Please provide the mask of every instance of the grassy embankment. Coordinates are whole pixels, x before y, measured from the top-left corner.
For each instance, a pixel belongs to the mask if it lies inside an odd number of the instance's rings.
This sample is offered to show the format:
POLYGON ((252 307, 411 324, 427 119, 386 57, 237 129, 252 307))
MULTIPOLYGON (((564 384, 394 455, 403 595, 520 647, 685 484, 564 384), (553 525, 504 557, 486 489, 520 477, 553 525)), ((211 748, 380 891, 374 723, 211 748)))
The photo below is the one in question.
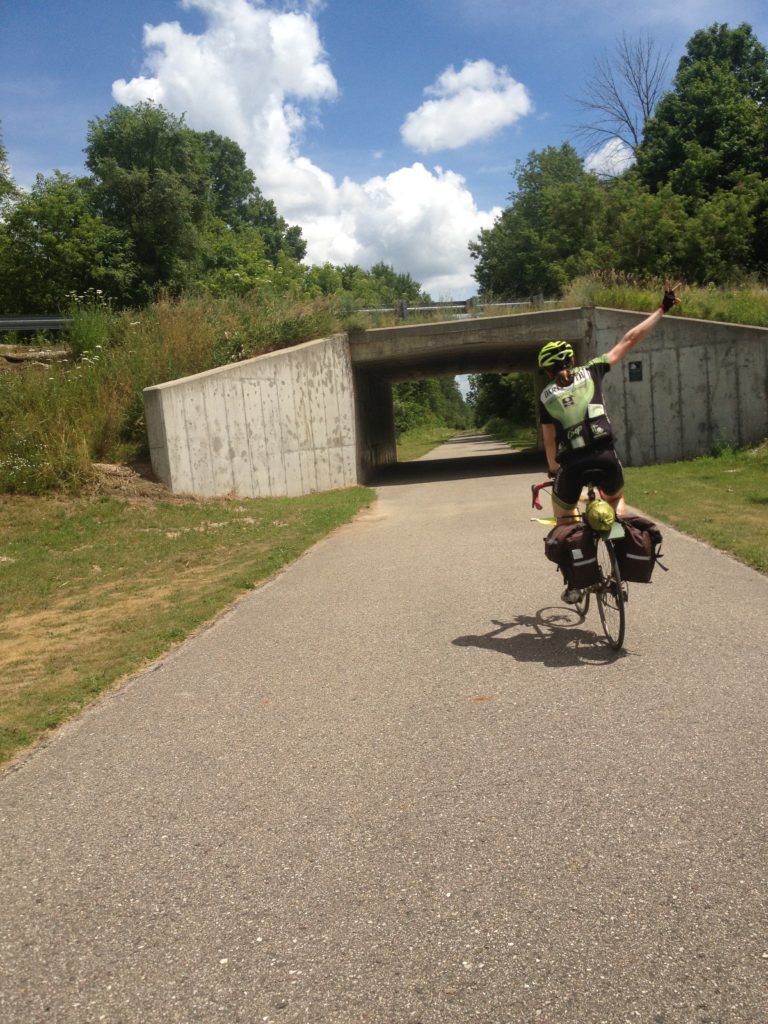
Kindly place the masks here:
MULTIPOLYGON (((701 287, 684 285, 678 292, 681 302, 670 315, 674 315, 754 326, 768 327, 768 286, 758 285, 733 288, 701 287)), ((564 307, 593 305, 639 311, 650 311, 658 305, 663 283, 639 284, 618 275, 596 274, 575 280, 559 304, 564 307)))
POLYGON ((145 387, 207 370, 220 365, 333 333, 339 327, 335 312, 327 301, 299 304, 285 300, 210 300, 189 298, 175 302, 161 301, 143 310, 116 312, 91 300, 74 308, 74 324, 58 347, 68 347, 75 356, 75 362, 30 367, 22 373, 0 373, 0 493, 41 494, 56 490, 76 491, 94 478, 93 462, 126 462, 148 456, 142 392, 145 387))
POLYGON ((208 621, 243 593, 271 576, 372 500, 374 493, 362 487, 292 499, 193 501, 112 498, 0 496, 0 763, 82 709, 118 679, 141 668, 208 621))

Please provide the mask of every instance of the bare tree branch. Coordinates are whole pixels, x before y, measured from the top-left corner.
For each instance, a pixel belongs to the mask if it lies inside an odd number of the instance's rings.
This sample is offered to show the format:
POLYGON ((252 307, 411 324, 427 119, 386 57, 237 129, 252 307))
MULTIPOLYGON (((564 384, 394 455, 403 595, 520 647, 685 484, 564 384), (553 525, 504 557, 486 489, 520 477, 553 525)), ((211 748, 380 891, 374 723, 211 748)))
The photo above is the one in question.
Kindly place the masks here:
POLYGON ((575 100, 578 107, 592 118, 588 123, 575 126, 575 135, 586 140, 593 151, 612 139, 618 139, 635 153, 642 140, 646 121, 650 118, 664 88, 669 60, 669 51, 662 53, 649 35, 633 38, 623 33, 613 54, 604 53, 596 60, 591 77, 587 80, 583 95, 575 100))

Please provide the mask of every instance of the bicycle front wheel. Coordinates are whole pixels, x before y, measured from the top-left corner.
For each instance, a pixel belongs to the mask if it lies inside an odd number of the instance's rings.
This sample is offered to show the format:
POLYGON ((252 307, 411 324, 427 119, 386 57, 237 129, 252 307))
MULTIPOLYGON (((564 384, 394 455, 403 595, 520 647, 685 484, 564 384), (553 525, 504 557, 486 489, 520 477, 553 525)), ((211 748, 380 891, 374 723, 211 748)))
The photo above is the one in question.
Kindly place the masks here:
POLYGON ((604 633, 611 648, 617 650, 622 647, 625 635, 626 618, 625 607, 625 591, 612 542, 601 537, 597 543, 597 558, 601 576, 601 580, 596 590, 598 609, 604 633))

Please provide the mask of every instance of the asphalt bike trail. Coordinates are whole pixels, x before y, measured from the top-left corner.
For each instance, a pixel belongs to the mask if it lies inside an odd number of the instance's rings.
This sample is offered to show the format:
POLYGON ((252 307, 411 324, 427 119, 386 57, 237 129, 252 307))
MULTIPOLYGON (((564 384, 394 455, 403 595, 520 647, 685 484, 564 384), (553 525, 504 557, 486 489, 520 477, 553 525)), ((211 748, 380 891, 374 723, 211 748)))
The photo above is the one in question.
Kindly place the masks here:
POLYGON ((768 579, 698 542, 665 527, 666 573, 630 589, 626 651, 617 656, 605 646, 594 607, 584 621, 560 603, 561 579, 543 554, 544 527, 530 522, 530 486, 542 469, 485 438, 446 444, 417 465, 398 466, 379 486, 377 503, 146 671, 134 677, 0 778, 0 1021, 5 1024, 310 1022, 316 1024, 456 1023, 760 1024, 768 1019, 768 930, 765 839, 766 705, 765 633, 768 579))

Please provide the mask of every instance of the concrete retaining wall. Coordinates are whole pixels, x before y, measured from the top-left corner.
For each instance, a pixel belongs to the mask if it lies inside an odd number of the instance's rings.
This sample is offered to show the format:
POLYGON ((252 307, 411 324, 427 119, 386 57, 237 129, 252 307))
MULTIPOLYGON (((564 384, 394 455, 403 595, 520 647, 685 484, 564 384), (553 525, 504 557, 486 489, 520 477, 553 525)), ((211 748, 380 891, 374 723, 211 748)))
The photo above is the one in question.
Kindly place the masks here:
POLYGON ((147 426, 153 470, 172 491, 207 496, 235 494, 245 497, 292 496, 354 485, 358 477, 353 379, 347 339, 342 335, 312 342, 144 390, 147 426))
MULTIPOLYGON (((368 482, 380 468, 396 461, 391 381, 480 369, 534 370, 539 345, 552 337, 566 337, 575 343, 580 360, 608 351, 645 314, 600 308, 527 314, 485 321, 382 330, 351 341, 340 334, 145 390, 145 410, 154 473, 173 491, 201 495, 292 496, 368 482)), ((716 443, 752 444, 768 436, 768 330, 675 317, 668 317, 605 378, 606 400, 622 458, 629 466, 691 458, 708 452, 716 443)))
MULTIPOLYGON (((666 318, 605 379, 606 402, 616 434, 618 448, 626 465, 641 465, 688 459, 708 453, 716 443, 755 444, 768 436, 768 329, 696 320, 675 315, 666 318)), ((586 339, 590 355, 603 353, 612 347, 630 327, 644 319, 643 315, 617 310, 596 308, 591 336, 586 339)))

